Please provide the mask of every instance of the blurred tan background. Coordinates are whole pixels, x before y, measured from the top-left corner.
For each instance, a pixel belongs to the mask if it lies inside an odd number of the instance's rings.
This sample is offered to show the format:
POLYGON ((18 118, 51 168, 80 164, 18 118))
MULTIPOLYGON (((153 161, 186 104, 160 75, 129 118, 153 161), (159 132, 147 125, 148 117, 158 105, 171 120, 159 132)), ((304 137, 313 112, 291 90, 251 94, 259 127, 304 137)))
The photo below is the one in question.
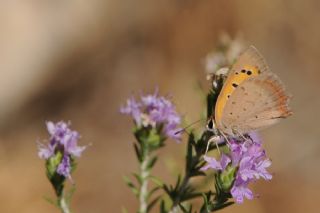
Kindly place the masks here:
MULTIPOLYGON (((255 45, 264 55, 273 71, 280 76, 293 96, 292 107, 295 115, 262 133, 266 148, 273 161, 271 169, 275 178, 270 182, 261 181, 254 184, 253 190, 260 195, 259 199, 231 207, 221 212, 253 212, 257 213, 274 212, 319 212, 320 182, 320 143, 318 138, 320 114, 319 84, 320 78, 320 2, 316 0, 299 1, 273 0, 254 1, 190 0, 135 1, 93 0, 46 1, 42 0, 16 1, 3 0, 0 6, 0 212, 9 213, 59 212, 44 200, 43 196, 53 197, 53 192, 44 174, 44 162, 37 157, 36 140, 47 138, 44 121, 72 120, 72 128, 79 130, 82 135, 81 145, 93 143, 80 160, 74 178, 78 187, 72 205, 74 212, 81 213, 121 212, 121 207, 125 206, 133 213, 137 205, 136 200, 122 180, 122 176, 137 168, 132 146, 133 137, 130 132, 132 125, 130 118, 118 114, 118 108, 132 92, 141 90, 151 92, 158 85, 162 94, 171 93, 179 111, 191 121, 198 119, 204 104, 197 88, 198 80, 206 87, 203 59, 215 46, 220 33, 224 31, 234 36, 239 31, 248 42, 255 45)), ((155 173, 172 182, 170 175, 180 172, 185 145, 167 141, 168 146, 161 152, 164 159, 159 161, 155 173), (173 159, 177 160, 175 164, 167 163, 173 159)))

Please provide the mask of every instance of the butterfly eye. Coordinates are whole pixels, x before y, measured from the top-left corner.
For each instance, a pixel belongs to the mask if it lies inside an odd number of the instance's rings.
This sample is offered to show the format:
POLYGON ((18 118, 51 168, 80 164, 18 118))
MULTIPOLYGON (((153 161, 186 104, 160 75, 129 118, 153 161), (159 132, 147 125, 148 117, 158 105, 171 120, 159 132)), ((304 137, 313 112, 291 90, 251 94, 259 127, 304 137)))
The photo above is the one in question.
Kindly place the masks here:
POLYGON ((207 128, 208 130, 212 130, 214 125, 213 121, 214 120, 210 118, 210 119, 207 124, 207 128))

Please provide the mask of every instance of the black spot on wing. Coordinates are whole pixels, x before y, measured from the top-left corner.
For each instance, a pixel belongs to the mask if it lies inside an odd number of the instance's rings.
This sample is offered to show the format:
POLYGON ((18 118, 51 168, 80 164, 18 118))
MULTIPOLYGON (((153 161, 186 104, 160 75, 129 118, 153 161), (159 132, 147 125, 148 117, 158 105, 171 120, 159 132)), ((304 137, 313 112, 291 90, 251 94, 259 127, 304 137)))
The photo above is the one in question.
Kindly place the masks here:
POLYGON ((232 83, 232 85, 234 88, 238 87, 238 84, 234 83, 232 83))
POLYGON ((257 71, 259 75, 261 72, 261 71, 256 65, 255 68, 257 71))

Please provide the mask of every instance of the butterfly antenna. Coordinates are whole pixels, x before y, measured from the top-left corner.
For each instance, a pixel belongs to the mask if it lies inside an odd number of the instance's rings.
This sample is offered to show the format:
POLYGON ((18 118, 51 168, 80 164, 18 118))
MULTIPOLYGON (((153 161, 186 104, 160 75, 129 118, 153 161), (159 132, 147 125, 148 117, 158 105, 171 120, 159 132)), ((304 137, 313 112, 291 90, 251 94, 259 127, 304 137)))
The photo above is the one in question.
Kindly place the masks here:
POLYGON ((179 130, 175 132, 175 135, 182 133, 180 132, 184 132, 188 133, 189 136, 191 134, 189 133, 185 130, 197 123, 205 119, 200 119, 198 120, 194 122, 193 122, 182 129, 179 130))

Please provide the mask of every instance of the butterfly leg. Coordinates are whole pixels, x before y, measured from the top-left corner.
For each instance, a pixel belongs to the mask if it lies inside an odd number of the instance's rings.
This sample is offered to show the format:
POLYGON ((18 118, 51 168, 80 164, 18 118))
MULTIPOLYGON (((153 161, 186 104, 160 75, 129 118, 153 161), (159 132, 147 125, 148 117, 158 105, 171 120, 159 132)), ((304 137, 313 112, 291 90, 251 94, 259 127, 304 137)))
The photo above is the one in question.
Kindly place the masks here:
POLYGON ((230 144, 231 146, 230 142, 225 134, 221 131, 219 131, 222 136, 223 136, 229 146, 230 144))
POLYGON ((210 144, 213 142, 214 142, 218 151, 219 155, 221 154, 218 144, 219 140, 220 142, 220 137, 218 136, 213 136, 208 140, 206 149, 205 154, 206 157, 208 151, 209 151, 210 144))
POLYGON ((245 141, 243 142, 250 141, 252 142, 252 139, 250 137, 246 137, 241 133, 235 129, 233 131, 238 135, 245 141))

